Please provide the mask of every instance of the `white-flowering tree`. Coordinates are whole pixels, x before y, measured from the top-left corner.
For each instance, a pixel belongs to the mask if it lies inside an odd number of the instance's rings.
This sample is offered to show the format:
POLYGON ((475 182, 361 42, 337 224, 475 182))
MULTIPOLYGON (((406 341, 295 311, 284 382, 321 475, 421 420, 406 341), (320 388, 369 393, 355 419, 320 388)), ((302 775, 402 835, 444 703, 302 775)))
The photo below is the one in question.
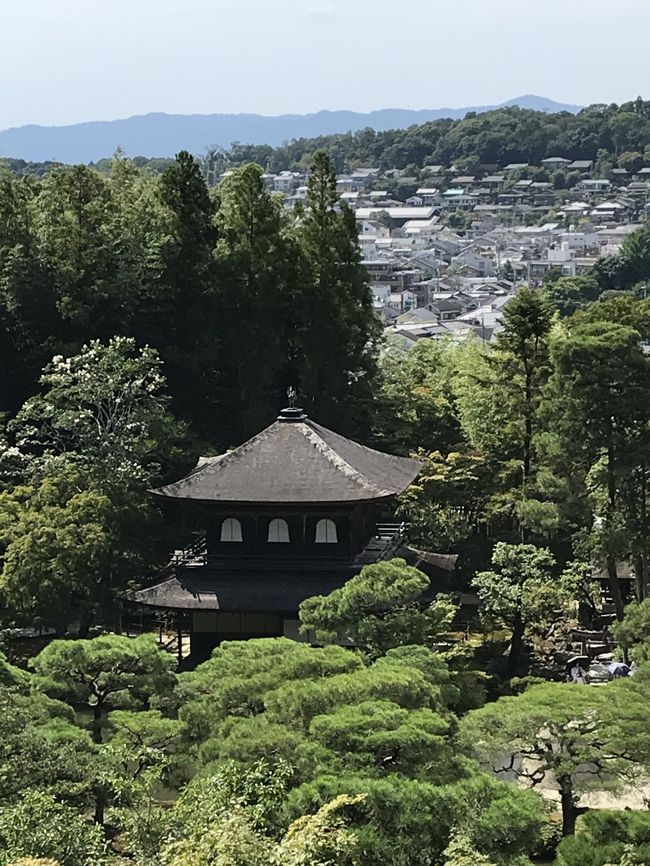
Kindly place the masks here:
POLYGON ((161 448, 171 444, 180 431, 169 411, 161 360, 156 350, 149 347, 138 348, 133 338, 115 337, 106 344, 94 340, 72 357, 55 356, 40 377, 41 392, 27 401, 8 427, 20 452, 43 460, 66 455, 102 474, 116 475, 135 474, 148 481, 158 473, 161 448))

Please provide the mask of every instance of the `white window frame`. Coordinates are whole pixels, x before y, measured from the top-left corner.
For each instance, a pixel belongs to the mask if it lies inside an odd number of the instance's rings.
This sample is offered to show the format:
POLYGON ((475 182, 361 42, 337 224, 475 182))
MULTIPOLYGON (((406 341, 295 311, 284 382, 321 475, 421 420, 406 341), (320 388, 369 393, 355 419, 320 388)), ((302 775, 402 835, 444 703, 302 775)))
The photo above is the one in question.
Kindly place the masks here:
POLYGON ((275 518, 269 522, 267 538, 267 543, 289 543, 290 541, 289 527, 287 521, 281 518, 275 518))
POLYGON ((221 526, 220 537, 220 541, 226 543, 239 543, 243 542, 243 538, 241 522, 236 518, 229 517, 223 520, 221 526))
POLYGON ((336 523, 332 520, 328 518, 319 519, 316 525, 315 536, 315 543, 320 544, 334 544, 338 543, 338 533, 336 523))

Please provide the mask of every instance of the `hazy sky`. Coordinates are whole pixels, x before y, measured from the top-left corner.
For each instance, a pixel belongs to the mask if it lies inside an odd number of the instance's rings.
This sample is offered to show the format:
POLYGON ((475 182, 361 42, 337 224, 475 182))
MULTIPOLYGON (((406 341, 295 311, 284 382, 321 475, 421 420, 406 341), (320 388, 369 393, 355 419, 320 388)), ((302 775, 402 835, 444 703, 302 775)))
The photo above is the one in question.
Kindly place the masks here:
POLYGON ((274 114, 346 108, 365 111, 385 107, 422 108, 492 104, 531 92, 569 103, 618 102, 650 93, 647 35, 650 28, 650 4, 645 0, 341 0, 0 0, 0 128, 28 123, 59 124, 159 111, 183 113, 246 112, 274 114))

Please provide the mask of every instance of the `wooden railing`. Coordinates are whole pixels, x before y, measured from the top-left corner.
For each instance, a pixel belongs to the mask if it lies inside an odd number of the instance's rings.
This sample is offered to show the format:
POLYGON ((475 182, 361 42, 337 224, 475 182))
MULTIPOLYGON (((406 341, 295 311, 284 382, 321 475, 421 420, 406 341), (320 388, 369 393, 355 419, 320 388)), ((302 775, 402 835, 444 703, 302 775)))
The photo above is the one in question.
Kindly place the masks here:
POLYGON ((172 569, 179 566, 202 566, 207 564, 208 557, 207 546, 207 539, 205 535, 201 535, 190 545, 183 549, 175 550, 167 567, 172 569))
POLYGON ((390 539, 404 536, 406 531, 406 524, 402 522, 403 523, 377 523, 375 531, 375 536, 384 539, 390 539))

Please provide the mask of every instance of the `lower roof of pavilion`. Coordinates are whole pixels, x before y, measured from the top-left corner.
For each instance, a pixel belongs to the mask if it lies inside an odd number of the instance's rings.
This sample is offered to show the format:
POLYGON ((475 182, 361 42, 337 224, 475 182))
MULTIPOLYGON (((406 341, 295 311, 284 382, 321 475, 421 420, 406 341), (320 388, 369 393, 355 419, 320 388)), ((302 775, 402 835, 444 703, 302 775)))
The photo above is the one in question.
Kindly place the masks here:
MULTIPOLYGON (((125 593, 123 598, 126 602, 147 608, 172 611, 217 611, 239 613, 267 612, 295 616, 302 601, 314 595, 326 595, 343 586, 359 569, 358 565, 344 565, 307 573, 294 572, 290 569, 270 573, 264 570, 250 570, 202 567, 180 567, 168 578, 143 589, 125 593)), ((424 552, 402 545, 394 552, 394 556, 402 558, 408 563, 424 571, 432 580, 432 587, 425 597, 432 596, 446 587, 439 585, 446 583, 455 566, 457 556, 424 552)))

